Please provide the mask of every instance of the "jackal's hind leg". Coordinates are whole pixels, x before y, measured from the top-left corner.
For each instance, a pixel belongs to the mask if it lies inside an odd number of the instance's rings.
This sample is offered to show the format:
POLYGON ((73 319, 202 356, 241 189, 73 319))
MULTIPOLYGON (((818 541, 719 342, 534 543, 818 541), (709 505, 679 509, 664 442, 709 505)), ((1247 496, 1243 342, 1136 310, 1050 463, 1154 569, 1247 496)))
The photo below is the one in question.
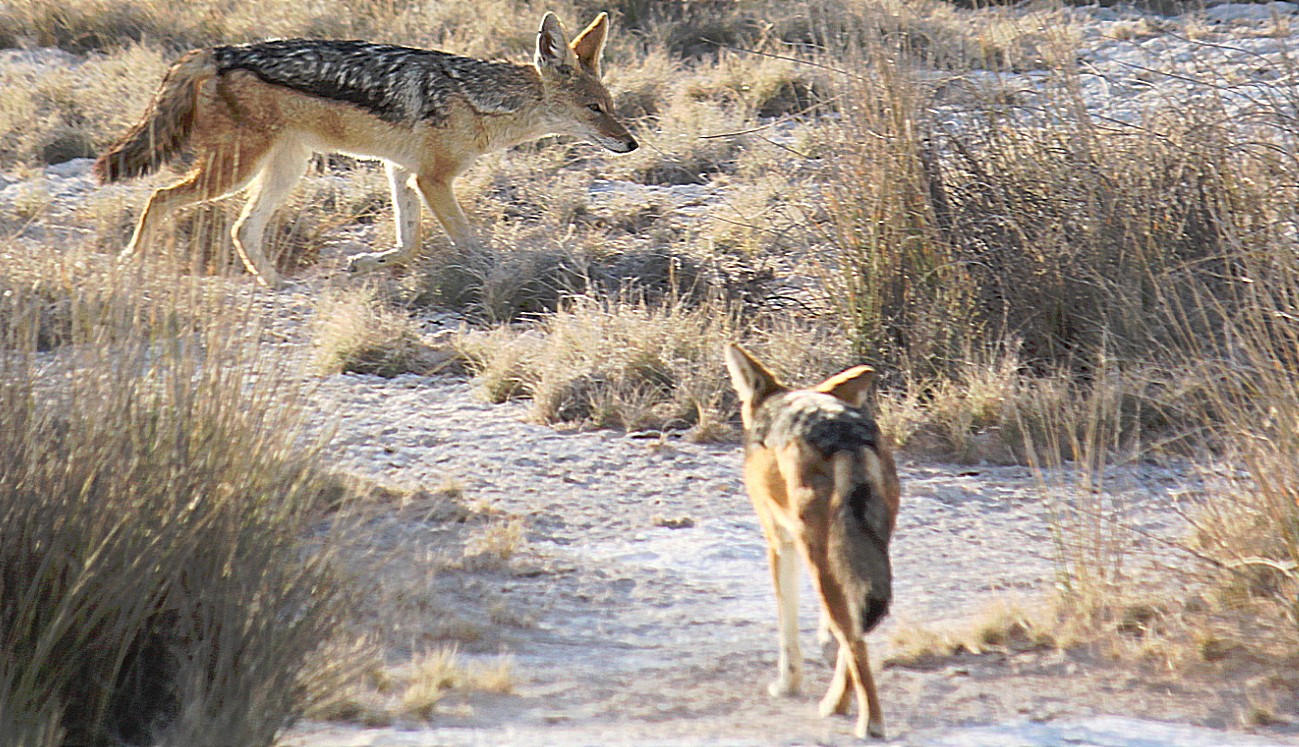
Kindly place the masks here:
POLYGON ((831 644, 834 640, 830 627, 830 622, 828 614, 823 607, 819 613, 819 617, 817 633, 817 640, 823 647, 831 644))
POLYGON ((246 269, 268 287, 278 287, 281 281, 273 261, 267 259, 263 251, 265 229, 273 212, 288 196, 306 171, 311 153, 306 149, 289 145, 283 145, 270 153, 252 184, 249 198, 231 231, 235 247, 246 269))
POLYGON ((127 260, 140 252, 141 247, 152 244, 155 232, 155 226, 164 221, 165 217, 178 207, 202 201, 194 187, 194 174, 172 185, 155 190, 137 220, 132 237, 128 243, 118 255, 118 260, 127 260))
POLYGON ((830 686, 819 705, 819 714, 824 717, 837 714, 844 714, 848 712, 852 694, 849 690, 849 664, 846 651, 843 647, 839 647, 836 658, 836 663, 830 686))
POLYGON ((219 148, 202 153, 197 159, 193 170, 177 183, 155 190, 141 213, 131 240, 119 255, 119 259, 128 259, 153 242, 158 225, 165 224, 172 213, 178 209, 227 197, 243 189, 255 176, 264 152, 265 142, 254 136, 230 137, 239 144, 233 147, 219 148))
POLYGON ((389 250, 356 255, 349 260, 348 267, 349 272, 367 272, 381 267, 400 264, 411 258, 418 249, 421 217, 420 196, 413 184, 414 176, 410 171, 391 163, 386 163, 385 168, 389 183, 394 212, 394 221, 396 229, 397 246, 389 250))
MULTIPOLYGON (((858 738, 872 737, 884 739, 885 733, 881 707, 870 667, 867 645, 860 632, 856 631, 848 611, 835 605, 828 605, 832 631, 839 643, 839 655, 831 687, 821 702, 820 711, 823 716, 847 712, 847 685, 851 685, 859 710, 855 733, 858 738)), ((824 600, 826 587, 833 582, 826 574, 819 574, 814 570, 814 584, 821 592, 824 600)))
MULTIPOLYGON (((800 558, 795 545, 783 535, 769 544, 768 552, 778 611, 779 650, 777 678, 768 685, 768 692, 773 697, 783 697, 799 694, 803 677, 802 658, 798 637, 798 581, 800 558)), ((784 531, 777 529, 776 534, 784 535, 784 531)))
POLYGON ((858 738, 872 737, 882 739, 886 737, 882 716, 882 710, 870 666, 866 641, 860 637, 850 642, 841 641, 841 645, 848 643, 849 654, 847 660, 849 671, 856 694, 859 710, 855 733, 858 738))
POLYGON ((858 738, 872 737, 883 738, 885 734, 881 707, 870 668, 866 643, 846 604, 843 589, 830 570, 825 543, 820 541, 821 532, 804 536, 803 548, 808 552, 807 562, 811 571, 813 585, 821 599, 829 620, 831 631, 839 644, 839 652, 831 688, 821 702, 821 714, 828 715, 846 711, 847 685, 851 685, 859 710, 855 733, 858 738))
POLYGON ((119 260, 126 260, 140 252, 142 248, 151 245, 155 237, 157 226, 167 224, 167 218, 176 210, 233 193, 232 185, 224 183, 219 174, 200 165, 179 181, 154 191, 140 215, 131 239, 118 256, 119 260))

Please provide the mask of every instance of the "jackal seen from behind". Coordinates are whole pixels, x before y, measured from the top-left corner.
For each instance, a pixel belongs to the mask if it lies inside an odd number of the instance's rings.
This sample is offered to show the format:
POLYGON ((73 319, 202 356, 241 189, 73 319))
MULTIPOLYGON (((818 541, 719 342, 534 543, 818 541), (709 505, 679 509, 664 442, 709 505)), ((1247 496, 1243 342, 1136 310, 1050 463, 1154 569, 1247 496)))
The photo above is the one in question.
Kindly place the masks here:
POLYGON ((901 496, 893 458, 866 404, 874 370, 858 365, 807 389, 790 390, 740 346, 730 345, 724 352, 732 383, 740 396, 745 434, 745 483, 765 534, 777 602, 780 647, 777 678, 768 689, 773 696, 797 694, 802 682, 802 659, 798 640, 797 595, 799 559, 807 563, 828 627, 838 643, 837 661, 831 684, 819 707, 823 716, 848 712, 850 684, 859 708, 856 736, 884 737, 882 713, 871 672, 864 636, 886 616, 893 596, 889 547, 901 496))

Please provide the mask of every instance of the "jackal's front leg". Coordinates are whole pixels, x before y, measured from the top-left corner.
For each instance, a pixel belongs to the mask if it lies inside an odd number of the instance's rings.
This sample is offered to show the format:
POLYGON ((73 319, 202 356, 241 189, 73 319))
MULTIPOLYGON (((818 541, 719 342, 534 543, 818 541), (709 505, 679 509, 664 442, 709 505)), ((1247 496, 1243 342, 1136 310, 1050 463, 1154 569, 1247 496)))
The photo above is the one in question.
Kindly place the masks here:
POLYGON ((415 181, 417 187, 425 202, 441 224, 451 240, 459 249, 480 244, 480 239, 465 215, 456 197, 453 186, 453 177, 421 174, 415 181))
POLYGON ((414 184, 414 173, 392 163, 386 163, 385 168, 389 183, 393 206, 397 245, 393 249, 354 256, 349 262, 348 269, 352 272, 364 272, 386 266, 401 264, 413 256, 418 250, 421 218, 420 195, 414 184))

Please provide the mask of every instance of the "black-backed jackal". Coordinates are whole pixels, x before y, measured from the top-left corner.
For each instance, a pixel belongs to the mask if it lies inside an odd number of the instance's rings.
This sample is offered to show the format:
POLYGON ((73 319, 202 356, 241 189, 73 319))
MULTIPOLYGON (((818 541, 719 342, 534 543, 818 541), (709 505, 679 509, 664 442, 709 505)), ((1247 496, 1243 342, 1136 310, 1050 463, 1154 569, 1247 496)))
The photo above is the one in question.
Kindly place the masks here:
POLYGON ((844 371, 809 389, 790 390, 737 344, 725 349, 726 366, 741 400, 745 435, 745 482, 768 543, 768 554, 777 598, 780 645, 777 679, 768 688, 773 697, 797 693, 802 682, 802 659, 798 642, 797 591, 799 556, 807 563, 822 606, 823 618, 839 645, 836 667, 829 690, 819 705, 823 716, 848 712, 850 684, 859 707, 856 736, 884 737, 883 719, 863 637, 887 614, 892 597, 889 543, 895 524, 900 494, 894 461, 866 404, 874 371, 863 365, 844 371))
POLYGON ((181 181, 154 191, 122 256, 135 254, 172 210, 183 206, 224 197, 249 188, 249 199, 233 228, 234 244, 246 268, 267 285, 277 285, 278 273, 262 252, 263 236, 270 215, 303 176, 313 153, 331 152, 385 161, 394 205, 397 248, 353 257, 350 270, 364 270, 405 261, 417 250, 421 198, 458 246, 474 241, 474 233, 456 199, 452 183, 479 155, 551 134, 574 135, 621 154, 637 149, 638 143, 614 115, 611 99, 601 80, 601 58, 610 23, 603 12, 570 43, 557 17, 547 12, 540 26, 533 65, 489 62, 440 52, 356 41, 286 40, 192 50, 171 66, 142 121, 95 161, 95 172, 103 183, 148 174, 186 151, 193 153, 193 168, 181 181))

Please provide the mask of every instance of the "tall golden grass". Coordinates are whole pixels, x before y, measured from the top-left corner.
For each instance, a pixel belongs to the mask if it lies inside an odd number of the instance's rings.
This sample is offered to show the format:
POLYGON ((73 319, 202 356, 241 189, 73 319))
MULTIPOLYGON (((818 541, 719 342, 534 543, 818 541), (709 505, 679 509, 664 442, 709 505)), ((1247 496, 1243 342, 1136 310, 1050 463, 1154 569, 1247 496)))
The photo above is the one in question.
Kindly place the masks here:
POLYGON ((1151 454, 1177 454, 1230 476, 1210 500, 1186 508, 1196 536, 1180 552, 1197 581, 1179 613, 1210 608, 1245 625, 1234 632, 1248 650, 1295 656, 1299 619, 1296 608, 1296 530, 1299 508, 1293 463, 1296 344, 1295 191, 1299 169, 1287 108, 1294 91, 1280 85, 1242 116, 1227 116, 1232 104, 1207 82, 1197 100, 1169 103, 1130 126, 1107 124, 1085 112, 1070 68, 1059 72, 1058 87, 1042 90, 1040 108, 1003 107, 990 100, 956 126, 941 126, 928 114, 937 103, 898 61, 904 51, 883 39, 862 49, 872 76, 844 76, 839 126, 823 131, 834 175, 826 184, 832 251, 824 261, 829 303, 860 353, 910 377, 931 377, 929 415, 940 415, 953 379, 966 403, 941 417, 1008 424, 1020 450, 1042 469, 1056 547, 1059 585, 1071 611, 1111 631, 1133 627, 1124 606, 1136 589, 1129 558, 1138 545, 1105 481, 1107 465, 1151 454), (984 378, 1001 391, 990 414, 968 362, 1008 344, 1017 352, 1019 376, 984 378))
POLYGON ((0 299, 0 581, 6 602, 0 610, 0 728, 6 744, 29 747, 124 744, 267 745, 331 677, 328 664, 312 657, 331 639, 343 614, 347 587, 332 568, 329 527, 340 497, 318 461, 319 446, 295 410, 295 395, 263 354, 250 346, 239 313, 191 286, 192 295, 171 313, 161 311, 143 287, 85 282, 60 300, 70 321, 55 334, 41 330, 52 293, 5 293, 0 299))

